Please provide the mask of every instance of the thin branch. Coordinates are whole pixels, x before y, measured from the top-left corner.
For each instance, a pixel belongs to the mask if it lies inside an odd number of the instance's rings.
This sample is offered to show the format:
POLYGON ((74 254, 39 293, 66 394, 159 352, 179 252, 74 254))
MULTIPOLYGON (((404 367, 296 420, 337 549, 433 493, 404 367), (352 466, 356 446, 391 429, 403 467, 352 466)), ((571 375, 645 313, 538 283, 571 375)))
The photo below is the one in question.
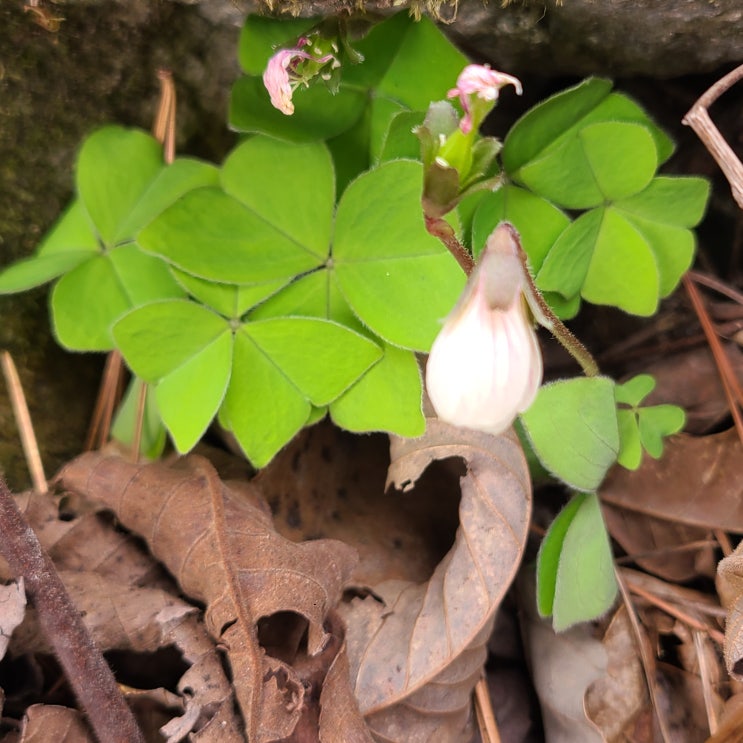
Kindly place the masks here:
POLYGON ((648 649, 646 639, 630 595, 620 570, 615 567, 615 573, 622 598, 626 608, 638 647, 651 701, 664 743, 670 743, 673 739, 670 732, 664 709, 659 698, 658 685, 655 676, 655 659, 648 649))
POLYGON ((743 305, 743 293, 714 277, 698 271, 690 270, 687 273, 695 282, 710 288, 727 297, 738 304, 743 305))
POLYGON ((722 632, 713 628, 667 601, 657 596, 651 592, 627 579, 626 584, 631 592, 643 598, 648 602, 692 628, 707 634, 721 646, 724 646, 724 636, 722 632))
POLYGON ((699 320, 713 355, 724 389, 739 438, 743 444, 743 418, 741 414, 740 406, 743 402, 743 393, 727 356, 715 331, 698 290, 690 277, 686 274, 683 279, 684 286, 699 320))
POLYGON ((486 678, 483 676, 478 681, 474 689, 475 699, 475 710, 481 736, 483 743, 501 743, 501 739, 492 706, 486 678))
POLYGON ((161 88, 158 108, 153 129, 153 135, 163 146, 164 161, 170 165, 175 159, 175 133, 176 111, 176 91, 171 71, 161 68, 157 73, 161 88))
POLYGON ((743 64, 718 81, 705 92, 692 107, 683 119, 682 123, 692 128, 715 160, 730 184, 733 196, 739 207, 743 209, 743 165, 710 118, 708 109, 716 99, 736 83, 743 78, 743 64))
POLYGON ((0 478, 0 552, 7 561, 15 578, 23 577, 27 593, 37 610, 40 625, 62 666, 66 676, 100 743, 144 743, 144 738, 131 712, 122 696, 111 671, 85 628, 79 612, 72 602, 51 561, 42 548, 35 534, 19 510, 4 480, 0 478))
POLYGON ((714 536, 722 551, 725 558, 733 554, 734 548, 728 535, 723 529, 715 529, 713 532, 714 536))
POLYGON ((703 697, 710 734, 714 735, 719 727, 719 723, 716 712, 714 701, 714 693, 710 680, 711 671, 709 665, 704 645, 705 636, 703 632, 697 631, 693 631, 692 635, 699 668, 699 674, 702 687, 703 697))
POLYGON ((86 451, 101 447, 108 439, 113 412, 117 399, 123 370, 121 354, 116 350, 109 352, 107 357, 96 403, 91 422, 84 446, 86 451))
POLYGON ((22 445, 34 490, 40 493, 48 492, 48 486, 39 449, 26 400, 17 370, 11 355, 6 350, 0 354, 0 360, 22 445))

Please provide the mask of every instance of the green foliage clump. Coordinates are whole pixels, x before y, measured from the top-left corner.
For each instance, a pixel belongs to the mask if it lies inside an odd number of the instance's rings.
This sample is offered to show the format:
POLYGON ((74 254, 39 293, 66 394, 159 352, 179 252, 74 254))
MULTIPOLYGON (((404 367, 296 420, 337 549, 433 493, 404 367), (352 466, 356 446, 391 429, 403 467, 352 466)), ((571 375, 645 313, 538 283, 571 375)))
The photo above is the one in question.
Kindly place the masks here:
MULTIPOLYGON (((148 389, 142 447, 152 457, 161 453, 168 432, 178 452, 191 450, 214 419, 231 432, 253 465, 263 466, 302 428, 327 415, 350 431, 382 430, 413 437, 424 433, 421 377, 416 354, 427 352, 464 286, 465 276, 447 247, 429 229, 433 213, 476 258, 495 227, 505 219, 518 229, 537 286, 558 317, 574 317, 584 301, 651 316, 691 264, 695 249, 694 228, 702 218, 710 187, 702 178, 659 176, 658 169, 672 155, 673 143, 635 102, 614 90, 608 80, 592 78, 539 104, 516 123, 503 142, 459 132, 460 113, 445 99, 468 60, 424 17, 418 24, 401 12, 353 40, 336 24, 338 68, 324 81, 295 89, 291 117, 272 107, 262 77, 271 56, 327 22, 249 17, 241 35, 239 57, 244 73, 232 90, 228 123, 244 136, 220 166, 184 157, 165 165, 158 142, 144 132, 109 125, 91 134, 81 146, 75 173, 76 197, 31 257, 0 272, 0 293, 18 292, 51 281, 51 323, 60 345, 75 351, 119 350, 135 377, 113 428, 116 436, 131 439, 140 389, 148 389)), ((636 469, 644 451, 660 457, 663 437, 681 429, 684 414, 673 406, 639 407, 654 383, 645 374, 621 386, 604 377, 562 380, 544 387, 521 421, 528 441, 545 468, 579 493, 553 524, 539 558, 539 607, 560 628, 604 611, 616 592, 609 548, 595 492, 613 462, 636 469), (576 600, 576 586, 594 586, 586 600, 576 600)))

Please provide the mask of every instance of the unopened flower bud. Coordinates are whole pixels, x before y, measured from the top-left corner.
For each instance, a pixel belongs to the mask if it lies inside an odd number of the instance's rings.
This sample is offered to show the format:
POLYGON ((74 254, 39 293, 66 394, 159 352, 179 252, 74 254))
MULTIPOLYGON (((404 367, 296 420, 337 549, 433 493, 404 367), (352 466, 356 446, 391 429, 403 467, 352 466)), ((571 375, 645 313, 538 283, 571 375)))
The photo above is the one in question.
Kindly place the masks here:
POLYGON ((518 95, 522 95, 522 87, 520 81, 512 76, 492 69, 487 65, 472 64, 465 67, 457 79, 457 86, 448 92, 447 98, 459 97, 465 115, 460 123, 460 130, 467 135, 473 127, 473 114, 477 113, 475 124, 479 124, 498 98, 500 89, 508 84, 513 85, 518 95), (477 112, 473 111, 478 101, 489 102, 484 106, 480 106, 483 110, 477 112))
POLYGON ((508 223, 501 223, 488 238, 486 246, 458 302, 432 346, 426 370, 426 383, 429 397, 439 418, 454 425, 499 434, 509 427, 517 415, 527 409, 534 400, 542 380, 542 358, 525 295, 529 286, 514 229, 508 223))

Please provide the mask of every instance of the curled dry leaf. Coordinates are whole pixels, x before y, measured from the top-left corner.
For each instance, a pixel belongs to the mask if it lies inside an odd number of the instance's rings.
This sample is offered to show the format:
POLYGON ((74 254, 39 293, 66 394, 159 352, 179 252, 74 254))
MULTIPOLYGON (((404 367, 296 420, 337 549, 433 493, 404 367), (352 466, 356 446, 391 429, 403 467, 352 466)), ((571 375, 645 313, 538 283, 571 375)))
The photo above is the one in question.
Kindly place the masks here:
POLYGON ((462 467, 448 467, 449 462, 427 470, 413 493, 401 498, 398 492, 385 492, 385 479, 390 460, 389 436, 378 434, 361 436, 350 434, 324 421, 299 434, 254 480, 271 506, 276 530, 293 541, 322 538, 339 539, 357 550, 360 558, 351 580, 356 585, 369 587, 390 579, 424 582, 430 577, 441 558, 451 545, 458 520, 459 482, 462 467))
POLYGON ((388 482, 408 491, 432 460, 456 457, 465 459, 467 471, 461 482, 460 524, 454 544, 425 584, 390 579, 374 586, 375 597, 355 599, 344 607, 351 677, 359 704, 376 739, 401 742, 438 741, 449 743, 470 740, 470 694, 481 673, 494 615, 517 570, 523 551, 531 510, 531 492, 528 471, 520 444, 513 432, 497 437, 456 428, 431 418, 425 436, 415 439, 393 439, 388 482))
MULTIPOLYGON (((215 641, 208 636, 194 606, 177 597, 177 588, 159 564, 143 549, 139 540, 115 528, 111 518, 82 498, 71 504, 69 494, 57 498, 48 493, 25 492, 16 496, 16 501, 58 569, 60 576, 98 647, 103 651, 118 650, 151 653, 168 646, 174 646, 190 665, 178 683, 181 696, 177 704, 163 702, 159 706, 172 712, 181 708, 184 713, 170 722, 177 735, 170 737, 167 729, 162 733, 167 739, 181 740, 194 729, 200 740, 207 740, 208 730, 216 731, 215 742, 245 741, 234 706, 234 694, 220 659, 215 641)), ((45 637, 39 629, 35 611, 29 610, 12 638, 11 648, 14 654, 51 652, 45 637)), ((7 566, 0 563, 0 576, 6 577, 7 566)))
POLYGON ((166 565, 187 595, 207 604, 206 625, 211 635, 224 645, 232 668, 236 695, 250 743, 280 740, 292 734, 305 709, 303 680, 289 661, 265 654, 258 641, 258 621, 264 618, 290 613, 303 617, 307 625, 307 651, 310 656, 319 654, 330 639, 323 626, 328 612, 337 602, 356 559, 352 549, 338 542, 323 540, 294 545, 276 533, 258 492, 242 491, 240 497, 223 484, 208 461, 200 457, 190 457, 172 464, 135 465, 120 459, 90 452, 67 465, 58 478, 64 486, 107 505, 127 528, 143 536, 155 556, 166 565))
POLYGON ((532 678, 540 704, 546 739, 552 743, 604 743, 604 739, 595 723, 588 718, 585 707, 586 694, 593 683, 606 677, 609 660, 606 648, 595 636, 591 624, 581 623, 559 633, 554 632, 551 621, 538 617, 535 592, 536 581, 533 569, 527 568, 521 572, 518 581, 518 595, 522 620, 522 632, 531 662, 532 678))
POLYGON ((732 554, 722 560, 718 565, 717 590, 722 604, 727 610, 724 651, 726 667, 729 673, 739 680, 743 680, 743 542, 741 542, 732 554))
POLYGON ((667 441, 663 457, 658 461, 646 457, 638 471, 632 472, 617 466, 610 471, 600 490, 602 500, 617 506, 659 518, 695 526, 743 533, 743 468, 739 465, 743 459, 743 448, 734 428, 722 433, 698 438, 682 434, 670 437, 667 441))
POLYGON ((22 578, 7 585, 0 585, 0 660, 4 657, 10 638, 14 631, 22 622, 26 613, 26 600, 22 578))

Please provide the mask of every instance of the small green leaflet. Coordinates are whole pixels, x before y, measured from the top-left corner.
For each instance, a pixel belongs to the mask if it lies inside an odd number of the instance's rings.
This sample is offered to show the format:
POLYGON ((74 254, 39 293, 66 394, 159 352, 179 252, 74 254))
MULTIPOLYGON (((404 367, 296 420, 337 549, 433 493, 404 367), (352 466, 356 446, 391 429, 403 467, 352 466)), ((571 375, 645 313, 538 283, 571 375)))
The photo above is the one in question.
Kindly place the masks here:
POLYGON ((610 466, 616 461, 619 445, 613 380, 601 377, 562 380, 545 385, 540 390, 534 403, 521 417, 522 424, 537 456, 546 469, 573 488, 584 491, 593 491, 599 486, 610 466))
POLYGON ((504 167, 513 184, 482 199, 474 215, 473 246, 478 249, 489 227, 506 218, 524 233, 524 243, 538 285, 559 316, 570 317, 577 312, 581 299, 600 304, 616 306, 630 313, 648 317, 656 311, 660 300, 670 294, 693 259, 696 243, 692 229, 701 220, 709 194, 709 184, 702 179, 656 176, 656 169, 670 156, 674 145, 633 100, 613 91, 610 81, 592 78, 554 96, 530 110, 513 127, 506 138, 502 153, 504 167), (587 210, 571 222, 557 207, 587 210), (547 229, 535 229, 544 219, 547 229))
POLYGON ((663 450, 663 438, 681 431, 685 423, 685 413, 680 407, 668 404, 640 407, 640 403, 655 388, 655 381, 651 375, 643 374, 615 387, 615 396, 618 407, 617 414, 620 437, 620 449, 617 462, 629 470, 635 470, 641 465, 643 449, 656 460, 661 457, 663 450))
POLYGON ((544 538, 539 553, 537 565, 537 606, 541 617, 552 616, 554 630, 562 631, 577 623, 598 618, 611 608, 617 593, 617 585, 609 539, 601 514, 598 496, 593 493, 581 493, 575 495, 555 519, 544 538))

